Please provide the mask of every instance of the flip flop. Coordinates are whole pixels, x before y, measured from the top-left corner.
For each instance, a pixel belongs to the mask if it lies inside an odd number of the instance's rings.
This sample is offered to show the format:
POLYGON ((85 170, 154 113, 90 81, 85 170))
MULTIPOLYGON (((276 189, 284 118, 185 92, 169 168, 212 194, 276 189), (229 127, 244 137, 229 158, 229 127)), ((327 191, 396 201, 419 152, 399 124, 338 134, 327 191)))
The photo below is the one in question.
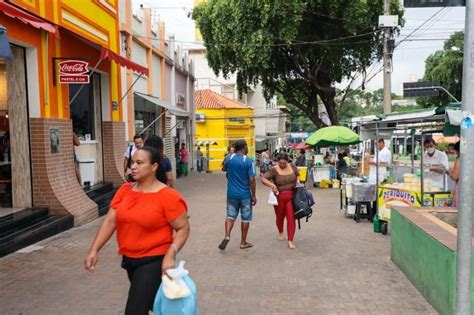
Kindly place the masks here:
POLYGON ((218 247, 220 250, 225 250, 228 243, 229 243, 230 239, 224 239, 220 244, 218 247))
POLYGON ((245 249, 254 247, 253 246, 253 244, 249 243, 247 243, 245 244, 240 246, 240 249, 245 249))

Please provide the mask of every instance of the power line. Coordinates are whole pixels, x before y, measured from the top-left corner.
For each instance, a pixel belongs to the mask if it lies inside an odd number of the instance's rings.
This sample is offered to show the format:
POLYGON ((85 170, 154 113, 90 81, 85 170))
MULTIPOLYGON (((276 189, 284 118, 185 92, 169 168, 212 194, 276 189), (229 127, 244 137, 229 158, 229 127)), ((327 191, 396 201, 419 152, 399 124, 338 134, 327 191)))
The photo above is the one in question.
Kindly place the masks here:
POLYGON ((426 20, 421 24, 417 27, 409 34, 396 45, 395 48, 399 46, 399 45, 405 41, 415 33, 421 28, 425 25, 432 19, 438 15, 439 13, 445 9, 445 7, 442 8, 438 10, 426 20))
MULTIPOLYGON (((374 30, 374 31, 361 34, 342 37, 330 39, 314 41, 306 41, 286 43, 276 44, 262 44, 242 43, 238 46, 263 47, 286 47, 290 46, 311 45, 348 45, 360 43, 364 43, 371 42, 371 40, 360 41, 354 42, 350 42, 337 43, 340 41, 364 37, 378 33, 381 30, 374 30)), ((134 34, 133 36, 145 39, 167 42, 181 43, 186 44, 197 44, 202 45, 205 44, 201 42, 191 41, 168 40, 159 38, 143 36, 142 35, 134 34)), ((234 46, 237 44, 225 43, 206 43, 206 45, 213 46, 234 46)))

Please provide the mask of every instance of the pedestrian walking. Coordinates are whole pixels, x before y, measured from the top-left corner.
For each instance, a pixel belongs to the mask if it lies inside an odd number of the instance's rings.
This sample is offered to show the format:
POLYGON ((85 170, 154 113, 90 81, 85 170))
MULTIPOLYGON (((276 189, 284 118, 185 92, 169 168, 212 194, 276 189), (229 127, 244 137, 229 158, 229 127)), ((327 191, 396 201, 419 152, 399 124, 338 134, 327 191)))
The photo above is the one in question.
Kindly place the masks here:
POLYGON ((189 154, 188 150, 186 148, 184 143, 182 143, 179 151, 180 159, 181 175, 187 176, 188 174, 188 170, 189 154))
POLYGON ((156 175, 158 180, 163 183, 173 188, 174 186, 174 181, 172 171, 172 166, 171 162, 168 157, 164 156, 164 144, 162 138, 156 135, 151 135, 147 136, 149 137, 145 140, 145 146, 152 147, 159 151, 160 159, 159 164, 156 175))
POLYGON ((288 247, 291 249, 297 248, 294 244, 294 238, 296 226, 292 201, 293 201, 293 190, 300 182, 298 169, 295 165, 289 162, 289 157, 287 153, 283 152, 278 154, 277 161, 277 165, 264 174, 261 180, 263 184, 271 188, 273 192, 277 197, 278 205, 274 206, 276 217, 276 223, 279 234, 278 239, 282 241, 284 240, 283 231, 285 217, 287 222, 287 227, 288 247))
POLYGON ((196 153, 197 170, 199 173, 202 172, 203 168, 203 153, 200 148, 201 147, 198 147, 196 153))
POLYGON ((227 173, 227 214, 225 224, 225 237, 217 248, 224 250, 229 242, 232 229, 237 218, 240 212, 241 218, 241 228, 242 232, 240 246, 241 249, 246 249, 254 246, 246 240, 250 223, 252 220, 252 208, 257 202, 256 196, 255 167, 254 161, 250 158, 246 156, 247 146, 245 140, 239 140, 234 144, 235 152, 231 155, 226 157, 224 165, 226 165, 227 173))
POLYGON ((224 160, 223 158, 221 165, 221 169, 222 171, 226 172, 226 160, 228 156, 230 156, 235 153, 235 149, 234 146, 232 146, 228 148, 227 152, 224 156, 224 160))
POLYGON ((260 176, 261 176, 270 168, 271 164, 271 160, 268 148, 267 150, 262 151, 260 159, 260 176))
POLYGON ((128 147, 124 155, 124 177, 127 181, 131 181, 133 180, 129 170, 131 168, 131 164, 132 158, 134 153, 143 146, 143 139, 141 135, 135 135, 133 141, 134 143, 128 147))
POLYGON ((158 167, 159 153, 155 148, 145 147, 134 152, 131 173, 136 182, 123 184, 115 195, 111 203, 110 209, 100 229, 84 262, 86 270, 94 272, 99 259, 98 253, 116 231, 119 253, 122 257, 122 266, 127 272, 130 283, 130 287, 125 310, 125 315, 146 315, 152 309, 155 297, 161 282, 161 276, 169 269, 175 268, 174 261, 178 252, 184 245, 190 233, 190 229, 187 214, 187 205, 179 193, 157 180, 155 175, 158 167))

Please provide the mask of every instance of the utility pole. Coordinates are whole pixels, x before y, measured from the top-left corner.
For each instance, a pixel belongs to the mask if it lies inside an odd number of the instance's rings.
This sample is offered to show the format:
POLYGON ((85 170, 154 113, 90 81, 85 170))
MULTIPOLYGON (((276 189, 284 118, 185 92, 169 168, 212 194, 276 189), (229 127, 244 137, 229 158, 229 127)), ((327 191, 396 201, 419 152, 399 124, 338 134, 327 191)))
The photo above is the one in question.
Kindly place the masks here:
MULTIPOLYGON (((471 314, 471 272, 472 250, 472 214, 474 198, 472 191, 474 184, 474 174, 472 171, 472 166, 474 162, 474 156, 471 151, 474 145, 474 128, 469 123, 474 117, 467 117, 462 120, 461 127, 460 154, 461 160, 460 164, 461 168, 460 175, 460 191, 458 211, 457 247, 456 302, 456 314, 471 314)), ((474 27, 473 18, 474 20, 474 6, 473 1, 466 1, 465 25, 464 46, 462 94, 462 112, 473 115, 474 111, 474 27)))
MULTIPOLYGON (((388 45, 388 41, 390 37, 391 29, 390 27, 384 27, 384 36, 383 59, 383 70, 384 92, 384 114, 391 114, 391 102, 392 104, 391 95, 391 58, 388 45)), ((390 0, 384 0, 384 15, 390 15, 390 0)))

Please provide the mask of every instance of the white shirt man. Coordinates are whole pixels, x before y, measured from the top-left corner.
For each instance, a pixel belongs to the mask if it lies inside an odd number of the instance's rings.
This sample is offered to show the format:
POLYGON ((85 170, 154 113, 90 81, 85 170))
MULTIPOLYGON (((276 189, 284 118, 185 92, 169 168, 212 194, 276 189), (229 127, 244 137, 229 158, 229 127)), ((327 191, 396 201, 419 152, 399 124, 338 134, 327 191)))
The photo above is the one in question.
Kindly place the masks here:
POLYGON ((134 138, 134 144, 130 146, 128 146, 124 154, 124 175, 126 179, 128 174, 128 170, 131 166, 131 158, 136 151, 136 150, 141 148, 143 145, 143 140, 141 136, 139 135, 135 135, 134 138))
MULTIPOLYGON (((389 173, 386 167, 390 167, 392 159, 392 155, 389 149, 385 147, 384 139, 380 139, 377 141, 378 157, 379 173, 378 180, 378 184, 379 184, 389 177, 389 173)), ((375 156, 374 159, 368 163, 372 166, 370 166, 369 181, 370 184, 377 184, 377 170, 376 172, 377 165, 377 161, 375 156)))
POLYGON ((426 139, 424 144, 426 151, 423 157, 424 170, 427 171, 426 178, 430 179, 432 184, 436 186, 443 187, 444 185, 444 177, 445 171, 449 169, 449 164, 447 155, 443 152, 436 149, 436 142, 432 139, 426 139))

